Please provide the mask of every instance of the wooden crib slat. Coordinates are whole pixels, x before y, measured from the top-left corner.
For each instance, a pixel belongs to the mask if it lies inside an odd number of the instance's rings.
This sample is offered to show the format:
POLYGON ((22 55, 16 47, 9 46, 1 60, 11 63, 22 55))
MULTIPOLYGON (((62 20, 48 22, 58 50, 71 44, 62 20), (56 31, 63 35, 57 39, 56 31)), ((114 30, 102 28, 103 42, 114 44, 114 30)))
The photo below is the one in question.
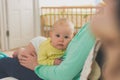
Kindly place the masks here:
POLYGON ((76 31, 77 32, 80 27, 86 22, 90 20, 94 14, 95 11, 97 7, 87 6, 70 6, 64 7, 66 6, 62 7, 57 7, 57 6, 55 7, 42 7, 41 10, 41 28, 42 36, 46 36, 47 37, 49 36, 49 32, 54 22, 59 19, 63 17, 65 17, 72 21, 74 23, 76 31))

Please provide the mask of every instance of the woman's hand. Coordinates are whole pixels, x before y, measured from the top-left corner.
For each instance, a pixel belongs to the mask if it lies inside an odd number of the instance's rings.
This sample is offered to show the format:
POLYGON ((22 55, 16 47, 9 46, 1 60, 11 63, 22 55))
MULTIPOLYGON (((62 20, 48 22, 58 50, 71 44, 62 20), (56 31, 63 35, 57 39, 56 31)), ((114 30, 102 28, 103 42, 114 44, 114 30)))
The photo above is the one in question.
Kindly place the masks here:
POLYGON ((21 48, 18 50, 17 51, 17 56, 19 60, 23 57, 28 56, 26 55, 35 55, 37 53, 35 53, 35 49, 33 45, 31 44, 33 43, 29 43, 25 48, 21 48), (33 54, 33 53, 34 53, 34 54, 33 54))
POLYGON ((31 70, 35 70, 34 69, 38 64, 37 59, 37 55, 36 57, 35 53, 31 53, 34 55, 25 54, 25 55, 20 57, 19 60, 20 64, 25 67, 31 70))

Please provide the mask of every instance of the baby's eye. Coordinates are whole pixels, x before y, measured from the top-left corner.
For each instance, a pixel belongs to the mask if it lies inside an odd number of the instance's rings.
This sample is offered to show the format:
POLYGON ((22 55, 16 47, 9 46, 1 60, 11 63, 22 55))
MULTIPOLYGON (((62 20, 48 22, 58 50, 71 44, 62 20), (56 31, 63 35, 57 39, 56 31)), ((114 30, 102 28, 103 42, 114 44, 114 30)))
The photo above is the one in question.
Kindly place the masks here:
POLYGON ((60 37, 59 33, 58 35, 57 33, 56 37, 60 37))
POLYGON ((66 39, 70 38, 68 36, 64 36, 65 40, 66 39))

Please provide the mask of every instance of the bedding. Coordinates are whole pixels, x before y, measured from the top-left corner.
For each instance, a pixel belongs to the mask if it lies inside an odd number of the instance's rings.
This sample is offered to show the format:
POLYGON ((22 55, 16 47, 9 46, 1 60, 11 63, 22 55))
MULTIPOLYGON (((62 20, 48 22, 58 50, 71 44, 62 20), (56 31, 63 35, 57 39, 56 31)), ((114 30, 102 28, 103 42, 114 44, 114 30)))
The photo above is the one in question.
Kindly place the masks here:
POLYGON ((5 53, 1 52, 0 53, 0 59, 7 57, 7 55, 5 53))
MULTIPOLYGON (((13 51, 8 51, 7 53, 5 52, 0 52, 0 59, 8 57, 10 54, 8 53, 11 53, 12 55, 13 51)), ((0 79, 1 80, 19 80, 12 77, 7 77, 5 78, 0 79)))

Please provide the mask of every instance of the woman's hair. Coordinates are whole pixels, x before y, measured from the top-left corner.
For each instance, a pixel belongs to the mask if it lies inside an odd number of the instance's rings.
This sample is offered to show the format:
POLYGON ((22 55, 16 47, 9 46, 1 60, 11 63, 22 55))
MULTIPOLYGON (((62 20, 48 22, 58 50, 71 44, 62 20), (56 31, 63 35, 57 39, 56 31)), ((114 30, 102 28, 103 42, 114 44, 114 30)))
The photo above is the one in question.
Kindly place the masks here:
POLYGON ((116 13, 117 17, 116 15, 118 21, 118 25, 120 28, 120 0, 116 0, 116 13))

